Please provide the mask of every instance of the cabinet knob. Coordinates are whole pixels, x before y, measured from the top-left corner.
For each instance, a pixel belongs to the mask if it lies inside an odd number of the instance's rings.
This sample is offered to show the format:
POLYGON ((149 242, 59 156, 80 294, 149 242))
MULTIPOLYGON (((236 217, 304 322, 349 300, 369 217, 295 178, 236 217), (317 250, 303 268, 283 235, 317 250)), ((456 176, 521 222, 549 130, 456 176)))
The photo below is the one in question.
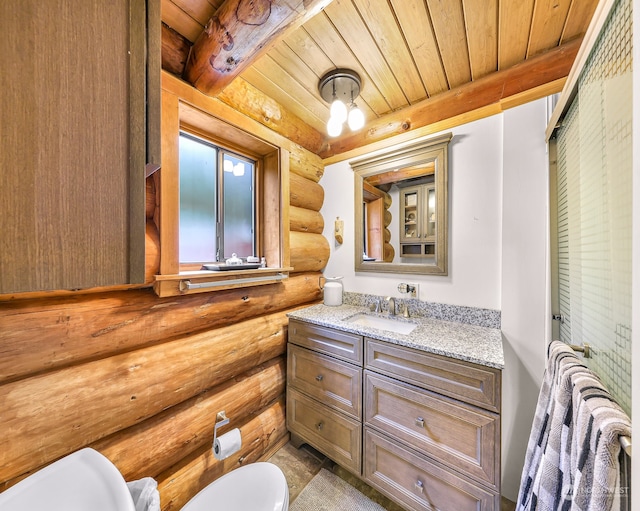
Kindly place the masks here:
POLYGON ((319 374, 321 375, 317 375, 315 379, 319 382, 321 382, 323 379, 323 375, 319 374))
POLYGON ((415 422, 416 426, 424 428, 425 425, 424 420, 422 417, 417 417, 415 420, 415 422))
POLYGON ((324 425, 322 421, 317 424, 316 423, 316 428, 319 432, 320 431, 322 430, 324 425))
POLYGON ((417 480, 414 486, 415 486, 415 489, 421 494, 422 494, 424 490, 424 486, 422 481, 418 480, 417 480))

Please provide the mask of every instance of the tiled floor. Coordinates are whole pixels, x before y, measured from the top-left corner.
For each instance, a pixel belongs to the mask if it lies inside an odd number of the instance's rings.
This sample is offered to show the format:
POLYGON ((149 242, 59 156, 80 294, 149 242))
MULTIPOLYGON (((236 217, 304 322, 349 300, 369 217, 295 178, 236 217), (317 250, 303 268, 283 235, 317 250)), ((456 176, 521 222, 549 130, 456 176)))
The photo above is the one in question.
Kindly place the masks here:
POLYGON ((297 449, 291 443, 287 443, 284 447, 280 449, 271 457, 269 461, 279 466, 284 473, 289 486, 290 503, 294 501, 301 491, 322 468, 328 469, 345 480, 372 500, 378 503, 388 511, 405 511, 403 509, 357 478, 306 444, 297 449))
MULTIPOLYGON (((289 487, 290 502, 294 501, 301 491, 322 468, 329 470, 341 477, 368 497, 382 506, 388 511, 403 511, 405 510, 369 486, 306 444, 297 449, 291 443, 287 443, 272 456, 269 461, 280 467, 286 477, 289 487)), ((501 511, 510 511, 515 509, 515 504, 503 498, 501 511)))
POLYGON ((293 502, 302 490, 320 470, 323 466, 330 468, 331 462, 324 456, 305 444, 300 449, 296 449, 291 443, 287 443, 268 460, 281 468, 288 482, 290 502, 293 502))

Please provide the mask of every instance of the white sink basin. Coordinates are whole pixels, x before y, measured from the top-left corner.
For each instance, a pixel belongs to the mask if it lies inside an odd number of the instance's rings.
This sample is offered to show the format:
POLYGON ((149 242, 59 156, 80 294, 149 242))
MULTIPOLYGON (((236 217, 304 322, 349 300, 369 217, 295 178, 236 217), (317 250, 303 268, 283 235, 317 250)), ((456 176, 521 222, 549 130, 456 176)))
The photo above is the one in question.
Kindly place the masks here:
POLYGON ((405 335, 411 333, 418 325, 414 323, 388 317, 375 316, 362 313, 360 313, 346 319, 347 322, 356 325, 389 331, 405 335))

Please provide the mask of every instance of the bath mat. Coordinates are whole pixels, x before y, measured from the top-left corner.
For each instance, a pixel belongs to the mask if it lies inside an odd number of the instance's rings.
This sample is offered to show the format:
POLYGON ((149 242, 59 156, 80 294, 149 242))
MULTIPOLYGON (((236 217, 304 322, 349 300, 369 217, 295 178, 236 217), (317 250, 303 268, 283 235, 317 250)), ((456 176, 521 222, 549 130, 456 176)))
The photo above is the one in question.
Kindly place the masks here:
POLYGON ((386 511, 380 505, 372 501, 352 486, 336 475, 325 469, 321 470, 302 491, 289 507, 290 511, 386 511))

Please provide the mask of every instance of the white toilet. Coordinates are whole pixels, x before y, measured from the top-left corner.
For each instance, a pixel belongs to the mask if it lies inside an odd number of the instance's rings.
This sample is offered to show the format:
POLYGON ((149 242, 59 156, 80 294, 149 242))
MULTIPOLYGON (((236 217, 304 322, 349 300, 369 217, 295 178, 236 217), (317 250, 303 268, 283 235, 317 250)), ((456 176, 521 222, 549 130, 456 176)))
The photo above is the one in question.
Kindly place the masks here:
MULTIPOLYGON (((133 500, 124 479, 118 470, 105 456, 90 448, 85 448, 69 455, 33 474, 0 494, 0 511, 135 511, 133 500)), ((281 470, 271 463, 257 462, 231 471, 204 488, 183 507, 181 511, 287 511, 289 498, 287 482, 281 470)))
POLYGON ((283 473, 276 465, 265 462, 257 462, 234 470, 226 474, 204 488, 183 507, 181 511, 277 511, 287 511, 288 507, 289 495, 287 483, 283 473))

